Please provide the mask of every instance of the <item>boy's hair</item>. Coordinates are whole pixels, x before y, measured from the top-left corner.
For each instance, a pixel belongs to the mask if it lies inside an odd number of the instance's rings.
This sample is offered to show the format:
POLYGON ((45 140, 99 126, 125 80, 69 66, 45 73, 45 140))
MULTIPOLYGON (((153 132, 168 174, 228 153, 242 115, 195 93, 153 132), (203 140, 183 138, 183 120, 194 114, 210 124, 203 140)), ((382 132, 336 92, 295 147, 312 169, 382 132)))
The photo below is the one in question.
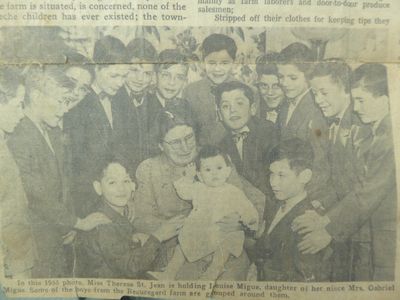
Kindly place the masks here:
POLYGON ((286 65, 289 64, 294 65, 302 72, 307 76, 312 68, 314 60, 314 55, 310 48, 303 44, 298 42, 296 42, 289 45, 280 52, 278 58, 278 64, 286 65))
POLYGON ((317 64, 313 69, 310 75, 310 79, 317 77, 322 77, 329 76, 334 83, 340 85, 344 87, 346 93, 350 93, 350 83, 351 69, 343 60, 339 59, 327 59, 317 64))
POLYGON ((25 79, 26 96, 24 100, 25 104, 30 104, 30 99, 29 94, 34 90, 43 91, 46 87, 46 83, 50 79, 54 80, 58 86, 71 90, 74 88, 75 84, 65 73, 64 67, 57 65, 47 65, 42 67, 40 66, 34 65, 29 67, 29 68, 24 75, 25 79))
POLYGON ((142 61, 144 62, 142 63, 157 63, 158 61, 158 55, 156 50, 154 46, 147 40, 143 38, 135 38, 129 42, 126 48, 127 49, 127 53, 128 61, 130 62, 134 59, 138 59, 142 61))
POLYGON ((20 68, 13 66, 2 66, 0 69, 0 104, 6 104, 13 98, 17 95, 17 91, 19 86, 23 84, 21 75, 20 68))
POLYGON ((104 177, 107 170, 110 165, 114 164, 118 164, 120 165, 127 170, 123 161, 117 157, 113 156, 109 156, 101 160, 100 161, 97 165, 94 181, 95 180, 100 182, 104 177))
POLYGON ((278 76, 278 70, 276 64, 278 57, 279 53, 273 52, 268 54, 267 54, 257 57, 256 62, 256 72, 259 78, 263 75, 273 75, 278 76))
POLYGON ((180 65, 184 65, 186 69, 186 73, 187 72, 189 67, 187 63, 188 63, 188 58, 177 49, 167 49, 162 51, 161 51, 159 55, 159 62, 160 63, 156 64, 155 69, 157 73, 163 70, 165 70, 171 67, 171 66, 179 64, 180 65))
POLYGON ((126 48, 122 41, 117 38, 108 35, 96 41, 94 48, 93 57, 93 61, 100 67, 105 64, 109 64, 122 63, 127 63, 127 53, 126 48))
POLYGON ((217 146, 211 145, 204 145, 200 150, 195 160, 196 170, 199 171, 201 167, 201 160, 218 156, 224 157, 223 158, 227 166, 231 166, 231 161, 228 154, 224 152, 219 148, 217 146))
POLYGON ((360 87, 372 94, 375 97, 384 96, 388 96, 387 73, 386 67, 384 65, 376 63, 368 63, 360 66, 354 70, 351 79, 351 87, 352 89, 360 87))
POLYGON ((241 90, 248 99, 250 104, 254 104, 254 94, 251 88, 247 85, 239 81, 231 81, 229 82, 224 82, 218 85, 213 91, 216 101, 218 107, 220 107, 222 97, 223 93, 228 92, 235 90, 241 90))
POLYGON ((288 160, 290 168, 296 172, 297 174, 301 172, 306 169, 312 170, 314 157, 314 153, 311 144, 299 138, 293 138, 281 141, 279 145, 275 146, 271 151, 269 156, 270 158, 269 164, 286 159, 288 160))
POLYGON ((204 60, 210 53, 217 52, 224 50, 226 50, 231 58, 235 61, 237 50, 237 46, 234 40, 230 37, 226 35, 222 34, 211 34, 203 40, 203 42, 201 46, 202 56, 204 60))

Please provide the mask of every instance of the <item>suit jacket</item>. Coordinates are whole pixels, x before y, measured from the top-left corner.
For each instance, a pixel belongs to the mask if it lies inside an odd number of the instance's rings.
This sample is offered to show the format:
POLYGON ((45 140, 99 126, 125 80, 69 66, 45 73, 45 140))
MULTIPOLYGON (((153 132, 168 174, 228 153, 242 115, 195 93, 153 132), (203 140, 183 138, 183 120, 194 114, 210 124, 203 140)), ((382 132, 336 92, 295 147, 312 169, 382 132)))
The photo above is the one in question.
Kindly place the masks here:
POLYGON ((11 276, 18 278, 20 273, 29 272, 33 266, 35 255, 35 248, 29 216, 28 203, 23 186, 18 168, 16 163, 6 144, 4 137, 0 136, 0 167, 1 171, 0 176, 0 205, 1 219, 0 228, 2 244, 2 252, 4 256, 4 271, 6 277, 11 276))
POLYGON ((321 188, 322 185, 328 188, 329 172, 328 155, 329 141, 328 139, 329 135, 328 124, 321 111, 316 105, 312 92, 307 92, 297 105, 288 123, 286 124, 289 106, 289 103, 286 99, 282 104, 278 117, 277 124, 280 135, 280 140, 296 137, 310 142, 313 148, 314 152, 313 177, 307 188, 309 197, 316 199, 320 199, 325 207, 333 206, 331 194, 335 192, 331 188, 328 194, 325 189, 321 188))
POLYGON ((395 165, 391 123, 390 116, 386 116, 380 123, 375 133, 355 142, 357 165, 358 182, 342 200, 327 214, 331 222, 327 226, 327 230, 335 240, 340 241, 350 237, 360 240, 358 234, 365 231, 370 232, 370 238, 364 241, 370 242, 372 246, 372 259, 374 270, 372 280, 394 280, 394 265, 396 249, 396 223, 397 201, 395 165))
POLYGON ((19 168, 23 185, 27 196, 34 236, 38 250, 38 262, 34 276, 39 277, 55 277, 66 276, 66 259, 63 252, 62 236, 72 229, 78 219, 69 211, 63 198, 62 162, 63 162, 62 153, 63 148, 60 140, 61 132, 57 129, 49 135, 55 154, 52 151, 40 131, 36 126, 29 118, 25 117, 20 123, 8 140, 8 144, 11 151, 19 168))
POLYGON ((250 131, 243 142, 243 160, 241 158, 231 133, 226 133, 220 144, 222 150, 229 155, 239 174, 245 178, 260 190, 265 191, 267 184, 267 179, 265 166, 269 159, 269 153, 273 147, 277 144, 277 132, 272 122, 261 120, 255 117, 251 119, 248 125, 250 131))
POLYGON ((107 216, 113 223, 101 225, 89 232, 81 233, 77 240, 76 248, 77 250, 77 276, 89 278, 120 278, 141 279, 145 279, 145 272, 153 270, 155 261, 161 250, 161 244, 154 236, 150 236, 146 242, 142 245, 138 242, 133 242, 132 237, 136 230, 126 217, 119 214, 103 201, 101 201, 97 210, 107 216))
POLYGON ((121 118, 124 122, 123 126, 125 135, 123 139, 121 139, 122 147, 122 156, 126 161, 125 165, 128 169, 129 174, 134 178, 138 165, 143 161, 151 156, 150 153, 149 137, 151 120, 155 117, 153 114, 162 108, 154 109, 153 106, 155 105, 151 99, 152 95, 148 92, 144 93, 141 105, 137 106, 134 105, 132 97, 129 93, 127 88, 121 88, 117 95, 117 98, 121 99, 121 107, 120 112, 123 117, 121 118))
POLYGON ((305 211, 314 209, 308 197, 293 207, 276 225, 268 235, 268 229, 273 219, 267 220, 265 231, 256 243, 256 261, 258 272, 258 280, 265 281, 296 281, 300 282, 323 281, 328 281, 330 276, 331 268, 330 258, 332 254, 332 250, 329 246, 316 254, 310 255, 301 254, 297 247, 298 244, 301 240, 301 236, 291 230, 291 225, 293 220, 298 216, 302 215, 305 211))
POLYGON ((113 127, 111 127, 99 98, 93 91, 75 107, 64 116, 64 131, 69 142, 66 151, 70 152, 71 165, 66 167, 70 169, 69 173, 71 177, 71 195, 74 209, 79 216, 83 217, 92 212, 97 201, 97 197, 93 190, 92 185, 98 170, 97 169, 100 162, 110 157, 117 157, 122 158, 124 138, 126 128, 124 125, 124 115, 120 112, 124 109, 121 105, 121 99, 117 97, 110 99, 113 118, 113 127))
POLYGON ((356 170, 354 163, 354 139, 358 138, 364 134, 364 126, 358 118, 353 112, 350 106, 345 112, 339 125, 337 136, 335 140, 331 139, 329 141, 329 149, 328 156, 330 168, 330 182, 334 188, 338 199, 341 200, 347 195, 356 183, 357 179, 356 170))

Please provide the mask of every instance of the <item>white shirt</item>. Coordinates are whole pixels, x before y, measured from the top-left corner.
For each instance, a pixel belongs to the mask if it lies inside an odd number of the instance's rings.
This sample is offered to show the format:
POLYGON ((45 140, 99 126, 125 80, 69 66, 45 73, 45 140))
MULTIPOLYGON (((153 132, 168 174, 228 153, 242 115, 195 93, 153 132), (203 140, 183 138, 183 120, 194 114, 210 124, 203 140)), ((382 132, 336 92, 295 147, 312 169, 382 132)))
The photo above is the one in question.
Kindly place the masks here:
POLYGON ((304 191, 304 192, 292 198, 285 201, 286 203, 279 208, 276 214, 269 227, 267 234, 270 234, 272 231, 276 226, 283 218, 285 216, 289 213, 292 208, 305 199, 307 195, 306 191, 304 191))
POLYGON ((157 100, 158 98, 159 102, 164 109, 166 105, 166 102, 164 98, 157 92, 156 91, 157 100))
POLYGON ((337 135, 338 135, 341 123, 344 115, 348 107, 346 107, 341 113, 337 115, 337 118, 339 118, 339 124, 334 123, 332 124, 331 125, 329 129, 329 140, 331 140, 333 144, 335 144, 337 139, 337 135))
POLYGON ((272 111, 267 111, 266 114, 266 120, 270 121, 274 123, 276 123, 278 115, 278 112, 275 110, 270 110, 272 111))
POLYGON ((286 125, 288 124, 291 118, 294 111, 298 105, 302 100, 305 95, 311 90, 309 89, 308 88, 305 92, 295 98, 295 100, 290 102, 289 105, 287 117, 286 121, 286 125))
MULTIPOLYGON (((107 118, 112 129, 113 127, 113 119, 112 112, 111 101, 109 97, 105 96, 106 97, 99 97, 101 103, 105 112, 107 118)), ((101 90, 95 82, 92 86, 93 91, 98 95, 100 95, 101 91, 101 90)))
MULTIPOLYGON (((236 146, 241 160, 243 160, 243 148, 244 138, 242 137, 236 142, 236 146)), ((239 133, 250 132, 250 128, 249 130, 248 126, 245 126, 245 127, 241 129, 239 133)), ((234 135, 238 133, 233 132, 234 135)))

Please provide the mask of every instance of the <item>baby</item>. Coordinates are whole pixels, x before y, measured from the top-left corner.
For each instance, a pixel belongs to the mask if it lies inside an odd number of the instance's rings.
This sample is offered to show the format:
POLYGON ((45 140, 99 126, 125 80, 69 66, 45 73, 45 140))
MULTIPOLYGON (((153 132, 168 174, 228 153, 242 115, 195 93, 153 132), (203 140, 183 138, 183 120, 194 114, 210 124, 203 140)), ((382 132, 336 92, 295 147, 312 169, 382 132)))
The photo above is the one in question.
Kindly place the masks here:
POLYGON ((151 272, 150 275, 158 279, 173 280, 183 264, 187 261, 194 262, 212 254, 213 258, 211 264, 199 279, 206 280, 215 280, 220 276, 230 255, 237 257, 242 254, 245 235, 242 229, 230 232, 223 232, 218 224, 224 217, 233 214, 237 214, 241 224, 252 230, 258 230, 258 215, 257 211, 241 190, 226 182, 231 172, 230 161, 229 157, 214 146, 204 146, 200 151, 196 163, 196 170, 193 165, 187 166, 186 175, 176 181, 174 185, 179 196, 185 200, 192 201, 193 208, 178 236, 179 244, 175 250, 174 254, 164 272, 151 272), (196 175, 199 181, 194 180, 196 175))

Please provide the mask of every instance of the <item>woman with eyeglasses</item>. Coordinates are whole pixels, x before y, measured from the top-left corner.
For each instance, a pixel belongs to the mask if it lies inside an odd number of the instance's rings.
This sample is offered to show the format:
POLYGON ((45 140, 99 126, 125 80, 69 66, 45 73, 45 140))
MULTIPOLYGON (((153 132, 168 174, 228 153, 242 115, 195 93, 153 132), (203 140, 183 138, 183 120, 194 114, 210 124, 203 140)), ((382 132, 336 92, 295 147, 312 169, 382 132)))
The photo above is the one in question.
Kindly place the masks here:
MULTIPOLYGON (((158 138, 161 154, 142 162, 137 169, 136 176, 138 189, 135 194, 135 217, 134 224, 137 229, 147 233, 152 233, 167 221, 175 220, 178 224, 183 224, 185 218, 190 212, 192 208, 190 203, 179 198, 173 184, 178 179, 184 176, 188 165, 194 162, 198 150, 195 131, 191 120, 180 115, 175 115, 168 111, 164 111, 157 117, 158 138)), ((236 186, 243 191, 257 209, 261 216, 263 212, 265 198, 263 194, 242 178, 233 170, 228 182, 236 186)), ((244 250, 242 255, 237 258, 231 258, 226 265, 226 271, 221 275, 220 280, 245 280, 249 264, 248 258, 244 250)), ((192 263, 186 263, 177 274, 177 280, 197 280, 206 269, 212 258, 211 256, 192 263)), ((231 232, 241 228, 238 217, 234 215, 229 215, 220 222, 221 230, 231 232)), ((166 265, 172 256, 177 244, 177 238, 164 242, 166 254, 160 261, 160 269, 166 265)))
POLYGON ((17 165, 6 143, 8 135, 13 132, 17 125, 23 117, 23 102, 25 94, 25 89, 20 80, 18 70, 12 67, 7 67, 0 69, 0 180, 0 208, 1 214, 0 218, 1 222, 0 226, 1 246, 1 263, 6 277, 19 278, 30 278, 35 256, 35 249, 32 234, 32 230, 28 218, 28 204, 17 165))

